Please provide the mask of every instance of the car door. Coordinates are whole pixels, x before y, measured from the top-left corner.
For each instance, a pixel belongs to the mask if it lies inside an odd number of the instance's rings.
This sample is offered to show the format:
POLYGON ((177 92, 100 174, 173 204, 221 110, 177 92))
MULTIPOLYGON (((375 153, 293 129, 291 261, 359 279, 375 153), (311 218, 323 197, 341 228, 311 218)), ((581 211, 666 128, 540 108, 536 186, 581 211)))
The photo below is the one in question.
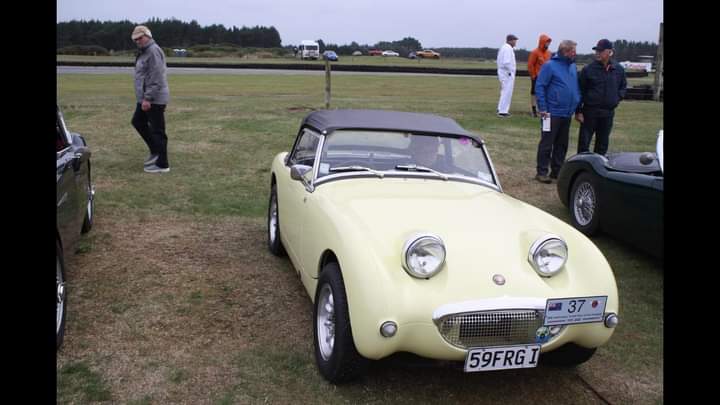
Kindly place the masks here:
POLYGON ((302 219, 306 214, 307 204, 307 196, 311 193, 315 162, 321 138, 315 131, 304 129, 294 148, 288 160, 288 166, 303 165, 314 168, 306 173, 303 180, 291 180, 279 195, 280 219, 283 226, 282 231, 287 232, 288 252, 293 262, 298 268, 297 270, 303 272, 301 261, 302 219))
POLYGON ((645 174, 629 173, 616 173, 610 172, 606 186, 605 200, 608 210, 603 212, 608 214, 603 224, 608 232, 627 242, 646 250, 656 250, 661 243, 663 230, 663 178, 645 174))
POLYGON ((82 218, 80 211, 79 199, 74 165, 76 161, 71 139, 59 112, 57 116, 56 135, 56 195, 57 227, 65 250, 74 244, 79 237, 82 218))

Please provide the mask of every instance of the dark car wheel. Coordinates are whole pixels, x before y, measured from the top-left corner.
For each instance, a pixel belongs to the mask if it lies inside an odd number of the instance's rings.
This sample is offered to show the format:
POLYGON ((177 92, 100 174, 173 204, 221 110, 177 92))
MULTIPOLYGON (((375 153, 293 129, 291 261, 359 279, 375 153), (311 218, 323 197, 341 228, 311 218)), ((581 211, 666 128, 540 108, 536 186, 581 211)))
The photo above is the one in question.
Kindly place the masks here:
POLYGON ((595 234, 598 230, 599 226, 599 210, 600 206, 599 193, 599 189, 596 178, 592 175, 588 173, 583 173, 577 177, 573 185, 570 195, 570 205, 569 203, 571 221, 573 226, 588 236, 595 234))
POLYGON ((268 246, 271 253, 277 256, 285 256, 285 251, 280 238, 279 213, 279 208, 277 194, 277 188, 276 184, 272 184, 268 210, 268 246))
POLYGON ((93 224, 95 207, 94 200, 94 191, 91 180, 90 172, 88 169, 88 180, 86 189, 87 199, 86 210, 85 215, 82 226, 81 233, 85 233, 89 232, 92 228, 93 224))
POLYGON ((597 348, 585 348, 572 343, 569 343, 557 349, 541 355, 543 364, 565 367, 572 367, 583 363, 589 360, 594 354, 597 348))
POLYGON ((323 269, 319 279, 315 296, 314 315, 314 342, 316 363, 322 376, 331 383, 340 383, 350 381, 364 374, 369 364, 369 360, 362 357, 357 351, 355 346, 350 323, 347 299, 343 280, 339 266, 335 263, 328 263, 323 269))
POLYGON ((66 297, 65 278, 64 274, 65 272, 64 261, 61 247, 58 242, 56 252, 56 349, 59 349, 62 344, 64 338, 65 326, 66 304, 67 302, 66 297))

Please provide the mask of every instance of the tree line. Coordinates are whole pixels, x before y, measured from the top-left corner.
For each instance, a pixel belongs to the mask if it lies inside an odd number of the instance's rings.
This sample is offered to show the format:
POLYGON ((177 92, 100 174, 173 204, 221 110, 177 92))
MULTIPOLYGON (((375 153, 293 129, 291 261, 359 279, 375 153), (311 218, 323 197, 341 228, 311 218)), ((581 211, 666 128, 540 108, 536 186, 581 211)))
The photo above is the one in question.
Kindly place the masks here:
POLYGON ((177 48, 185 48, 198 44, 230 44, 242 47, 273 48, 281 47, 281 39, 279 33, 273 26, 269 27, 260 26, 239 28, 235 26, 228 28, 221 24, 216 24, 202 27, 194 20, 188 23, 175 19, 166 19, 162 20, 154 18, 140 24, 126 20, 117 22, 92 20, 75 20, 57 23, 57 49, 73 46, 99 46, 109 50, 129 50, 137 48, 130 36, 136 25, 145 25, 151 30, 154 39, 163 46, 177 48))
MULTIPOLYGON (((177 48, 187 48, 198 45, 214 45, 223 44, 246 48, 282 48, 280 33, 272 26, 268 27, 260 26, 239 28, 235 26, 228 28, 221 24, 201 26, 194 20, 188 23, 175 19, 162 19, 154 18, 140 24, 148 26, 156 40, 164 47, 177 48)), ((73 20, 68 22, 57 23, 57 49, 84 46, 102 47, 106 50, 134 50, 136 46, 129 36, 137 23, 126 20, 117 22, 93 20, 73 20)), ((350 55, 357 50, 366 55, 370 49, 393 50, 405 57, 414 52, 424 49, 420 41, 412 37, 406 37, 397 41, 380 41, 372 45, 353 42, 343 45, 327 43, 317 38, 322 53, 328 48, 342 55, 350 55)), ((622 61, 628 60, 637 61, 639 56, 656 55, 658 47, 656 43, 621 40, 614 40, 615 60, 622 61)), ((443 47, 433 49, 445 57, 493 60, 497 58, 498 48, 443 47)), ((515 51, 516 61, 527 61, 531 50, 519 49, 515 51)), ((592 61, 593 54, 577 54, 577 61, 584 64, 592 61)), ((291 51, 294 46, 288 45, 284 47, 291 51)))

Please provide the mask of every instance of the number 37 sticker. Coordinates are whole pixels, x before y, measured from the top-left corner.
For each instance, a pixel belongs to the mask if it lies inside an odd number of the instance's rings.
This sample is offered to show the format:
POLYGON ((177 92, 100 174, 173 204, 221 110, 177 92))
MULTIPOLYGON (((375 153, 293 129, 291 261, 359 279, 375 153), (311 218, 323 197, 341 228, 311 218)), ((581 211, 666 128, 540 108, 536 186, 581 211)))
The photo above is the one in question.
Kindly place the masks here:
POLYGON ((583 297, 556 299, 548 299, 546 304, 544 326, 600 322, 603 320, 604 313, 607 301, 607 296, 596 296, 594 297, 583 297))

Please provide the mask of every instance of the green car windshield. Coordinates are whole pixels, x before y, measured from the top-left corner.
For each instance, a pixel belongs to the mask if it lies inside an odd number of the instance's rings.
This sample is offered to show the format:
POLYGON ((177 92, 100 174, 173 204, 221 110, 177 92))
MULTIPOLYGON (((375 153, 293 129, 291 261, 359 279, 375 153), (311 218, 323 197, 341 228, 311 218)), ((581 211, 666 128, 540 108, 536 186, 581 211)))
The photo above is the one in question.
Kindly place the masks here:
POLYGON ((481 144, 469 137, 457 137, 413 134, 401 132, 337 130, 326 137, 320 159, 318 178, 341 172, 370 170, 385 173, 415 171, 430 171, 449 176, 463 176, 495 184, 491 168, 481 144))

